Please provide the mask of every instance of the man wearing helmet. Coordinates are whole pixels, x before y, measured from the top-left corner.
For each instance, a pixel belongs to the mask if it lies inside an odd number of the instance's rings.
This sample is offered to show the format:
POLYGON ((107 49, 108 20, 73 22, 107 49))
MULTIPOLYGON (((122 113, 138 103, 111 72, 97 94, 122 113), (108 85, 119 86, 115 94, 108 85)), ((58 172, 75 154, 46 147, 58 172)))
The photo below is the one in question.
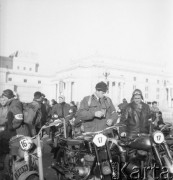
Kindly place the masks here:
POLYGON ((143 96, 141 90, 137 89, 135 89, 132 95, 131 101, 132 102, 127 105, 126 109, 121 118, 121 122, 123 122, 126 126, 124 130, 127 137, 132 138, 136 138, 134 137, 141 133, 145 133, 148 134, 149 132, 150 127, 149 124, 150 113, 150 109, 148 105, 143 102, 143 96))

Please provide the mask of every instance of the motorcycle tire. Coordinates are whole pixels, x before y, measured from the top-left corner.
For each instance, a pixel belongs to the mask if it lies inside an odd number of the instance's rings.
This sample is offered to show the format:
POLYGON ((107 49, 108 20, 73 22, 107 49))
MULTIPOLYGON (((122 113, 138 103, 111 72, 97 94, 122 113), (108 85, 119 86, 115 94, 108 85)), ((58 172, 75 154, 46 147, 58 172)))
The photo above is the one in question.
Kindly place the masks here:
POLYGON ((102 177, 104 178, 102 179, 107 180, 112 180, 112 179, 111 175, 107 175, 102 177))
POLYGON ((33 174, 29 176, 26 180, 39 180, 39 176, 34 174, 33 174))

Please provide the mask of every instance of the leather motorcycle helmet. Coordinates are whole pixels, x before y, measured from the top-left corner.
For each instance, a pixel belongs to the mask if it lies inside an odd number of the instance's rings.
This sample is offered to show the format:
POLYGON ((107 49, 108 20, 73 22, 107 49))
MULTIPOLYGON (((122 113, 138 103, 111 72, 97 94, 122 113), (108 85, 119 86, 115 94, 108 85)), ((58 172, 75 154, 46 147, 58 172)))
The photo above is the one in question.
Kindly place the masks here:
POLYGON ((132 99, 133 99, 135 95, 140 95, 143 101, 143 97, 142 92, 140 89, 135 89, 132 94, 132 99))

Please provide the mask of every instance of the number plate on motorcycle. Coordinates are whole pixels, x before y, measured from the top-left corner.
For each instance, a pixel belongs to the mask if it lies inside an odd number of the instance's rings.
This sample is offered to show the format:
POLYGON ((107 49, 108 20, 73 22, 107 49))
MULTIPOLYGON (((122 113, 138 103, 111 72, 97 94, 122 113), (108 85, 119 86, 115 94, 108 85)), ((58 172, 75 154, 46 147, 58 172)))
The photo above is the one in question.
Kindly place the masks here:
POLYGON ((154 142, 159 144, 163 142, 164 141, 164 137, 163 133, 159 131, 155 131, 153 134, 153 136, 154 142))
POLYGON ((31 138, 26 137, 20 140, 20 146, 22 150, 26 151, 30 149, 32 145, 32 141, 31 138))
POLYGON ((101 134, 97 134, 97 136, 96 134, 93 140, 94 144, 98 147, 104 146, 106 142, 107 138, 105 135, 101 134))

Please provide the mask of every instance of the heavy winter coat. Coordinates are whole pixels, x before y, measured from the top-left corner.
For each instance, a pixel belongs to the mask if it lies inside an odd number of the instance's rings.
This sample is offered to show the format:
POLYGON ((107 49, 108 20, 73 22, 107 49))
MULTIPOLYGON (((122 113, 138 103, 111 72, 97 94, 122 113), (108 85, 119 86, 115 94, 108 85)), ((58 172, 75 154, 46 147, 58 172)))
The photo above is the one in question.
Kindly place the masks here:
POLYGON ((64 103, 59 103, 54 105, 52 108, 52 116, 54 115, 58 115, 58 118, 65 118, 67 121, 73 118, 73 111, 71 106, 67 103, 63 102, 64 103))
POLYGON ((81 101, 79 109, 77 113, 76 114, 76 119, 82 121, 84 127, 84 131, 87 132, 92 132, 102 130, 109 126, 106 125, 108 119, 112 119, 115 124, 118 117, 118 116, 115 110, 115 108, 110 98, 105 96, 101 99, 100 98, 100 103, 98 99, 95 95, 91 95, 93 96, 87 96, 81 101), (94 116, 96 111, 100 111, 103 110, 105 111, 105 116, 100 118, 94 116))
POLYGON ((124 130, 126 131, 127 135, 127 137, 131 137, 135 136, 140 133, 146 133, 148 134, 150 129, 149 124, 150 124, 148 120, 152 117, 151 116, 150 109, 148 105, 142 102, 141 103, 141 108, 138 108, 136 104, 133 102, 132 102, 128 104, 125 111, 122 116, 120 121, 126 125, 126 128, 124 130))

